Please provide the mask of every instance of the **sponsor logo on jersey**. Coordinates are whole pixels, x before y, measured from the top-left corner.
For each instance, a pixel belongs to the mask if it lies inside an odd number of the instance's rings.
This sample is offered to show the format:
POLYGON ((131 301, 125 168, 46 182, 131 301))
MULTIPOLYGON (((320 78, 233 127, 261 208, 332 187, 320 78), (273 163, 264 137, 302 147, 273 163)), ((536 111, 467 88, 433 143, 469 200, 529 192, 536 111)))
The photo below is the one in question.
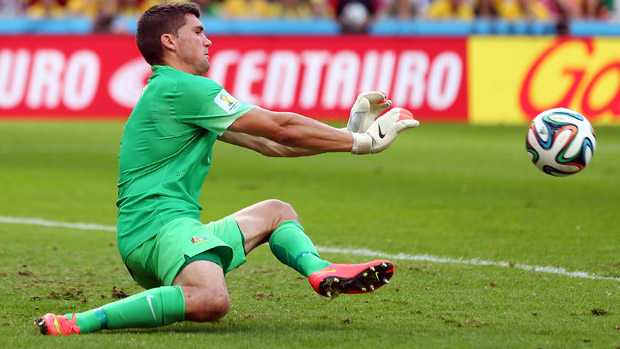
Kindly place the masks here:
POLYGON ((225 91, 226 90, 221 90, 215 98, 214 100, 216 104, 226 112, 226 113, 231 114, 237 111, 242 104, 232 96, 225 91))

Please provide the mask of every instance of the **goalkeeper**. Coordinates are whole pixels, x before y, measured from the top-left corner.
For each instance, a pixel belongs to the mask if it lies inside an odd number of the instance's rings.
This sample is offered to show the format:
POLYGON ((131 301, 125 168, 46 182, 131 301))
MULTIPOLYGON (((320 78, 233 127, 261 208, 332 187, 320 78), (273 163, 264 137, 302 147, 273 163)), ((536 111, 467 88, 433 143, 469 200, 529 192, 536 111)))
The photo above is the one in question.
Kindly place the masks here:
POLYGON ((52 335, 84 334, 104 329, 139 328, 162 326, 181 321, 214 321, 226 315, 231 305, 224 275, 245 262, 247 253, 266 242, 277 259, 306 276, 315 291, 328 297, 343 293, 368 293, 388 283, 395 269, 390 261, 380 260, 362 264, 334 264, 321 258, 304 230, 296 213, 289 204, 276 200, 267 200, 242 209, 222 219, 205 225, 200 222, 199 194, 212 162, 212 148, 216 139, 253 150, 267 156, 305 156, 327 152, 378 153, 387 148, 402 130, 419 124, 407 110, 395 108, 378 117, 392 105, 383 93, 371 92, 360 95, 353 106, 347 129, 338 129, 294 113, 269 111, 236 99, 215 82, 203 76, 210 67, 208 52, 211 43, 205 35, 196 3, 160 3, 146 11, 139 20, 136 36, 137 46, 154 71, 125 126, 119 158, 118 211, 117 238, 120 254, 132 276, 146 291, 98 308, 75 314, 57 315, 50 312, 37 321, 42 333, 52 335))

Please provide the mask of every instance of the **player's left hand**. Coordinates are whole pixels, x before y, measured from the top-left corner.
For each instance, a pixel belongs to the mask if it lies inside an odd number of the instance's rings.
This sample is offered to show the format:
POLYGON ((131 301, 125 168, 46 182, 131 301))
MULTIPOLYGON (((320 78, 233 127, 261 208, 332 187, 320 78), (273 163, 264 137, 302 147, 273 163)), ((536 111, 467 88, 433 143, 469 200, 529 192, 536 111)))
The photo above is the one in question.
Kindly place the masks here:
POLYGON ((354 145, 351 153, 357 154, 378 153, 386 149, 393 143, 400 132, 408 128, 419 126, 419 121, 415 120, 412 114, 408 110, 401 108, 394 108, 385 114, 379 117, 368 129, 365 133, 354 133, 354 145))
POLYGON ((358 96, 351 110, 347 126, 348 130, 355 133, 365 133, 375 120, 381 114, 392 105, 392 101, 388 100, 385 93, 377 91, 363 92, 358 96))

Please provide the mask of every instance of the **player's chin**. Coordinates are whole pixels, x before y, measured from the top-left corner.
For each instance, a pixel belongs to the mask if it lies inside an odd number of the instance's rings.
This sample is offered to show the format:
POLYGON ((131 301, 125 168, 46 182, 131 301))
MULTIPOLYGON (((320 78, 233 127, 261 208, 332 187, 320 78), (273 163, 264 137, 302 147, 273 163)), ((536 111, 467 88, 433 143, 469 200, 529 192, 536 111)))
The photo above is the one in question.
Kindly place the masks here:
POLYGON ((197 75, 203 75, 207 73, 210 68, 210 63, 207 61, 203 62, 205 63, 198 65, 200 66, 196 65, 194 67, 196 74, 197 75))

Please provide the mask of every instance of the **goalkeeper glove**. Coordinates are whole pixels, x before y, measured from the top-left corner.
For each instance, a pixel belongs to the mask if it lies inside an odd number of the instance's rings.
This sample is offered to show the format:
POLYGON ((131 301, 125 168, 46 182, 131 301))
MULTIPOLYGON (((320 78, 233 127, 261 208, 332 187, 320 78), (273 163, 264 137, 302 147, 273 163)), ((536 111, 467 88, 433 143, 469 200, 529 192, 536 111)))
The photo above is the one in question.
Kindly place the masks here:
POLYGON ((366 132, 370 126, 380 114, 390 107, 392 103, 384 93, 376 91, 361 93, 357 98, 351 110, 347 126, 348 130, 355 133, 366 132))
POLYGON ((405 129, 418 126, 419 123, 408 110, 401 108, 394 108, 378 118, 368 129, 365 133, 353 133, 354 140, 351 152, 354 154, 359 154, 378 153, 384 150, 392 144, 400 132, 405 129))

